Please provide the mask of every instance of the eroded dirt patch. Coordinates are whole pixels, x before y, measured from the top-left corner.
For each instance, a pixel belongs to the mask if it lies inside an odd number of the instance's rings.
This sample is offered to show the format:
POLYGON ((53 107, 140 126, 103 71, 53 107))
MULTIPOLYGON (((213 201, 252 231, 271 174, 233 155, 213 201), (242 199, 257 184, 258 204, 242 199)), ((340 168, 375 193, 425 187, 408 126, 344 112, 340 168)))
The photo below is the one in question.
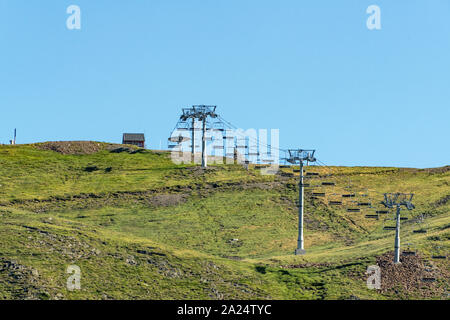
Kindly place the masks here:
POLYGON ((103 143, 92 141, 52 141, 48 142, 35 144, 36 149, 53 151, 61 154, 68 155, 87 155, 96 153, 103 150, 107 150, 113 153, 119 153, 123 152, 132 153, 144 152, 145 150, 132 145, 125 145, 109 143, 103 143))
POLYGON ((187 200, 188 196, 184 194, 160 194, 148 198, 147 203, 151 206, 161 207, 161 206, 165 207, 166 206, 172 206, 179 205, 183 203, 187 200))
POLYGON ((418 297, 426 298, 437 297, 444 297, 448 291, 450 273, 445 264, 441 264, 435 261, 424 259, 420 254, 412 255, 401 255, 401 264, 394 264, 393 259, 393 252, 389 252, 381 256, 377 257, 377 264, 381 270, 381 287, 380 291, 383 293, 394 294, 399 298, 418 297))
POLYGON ((80 155, 85 154, 91 154, 96 153, 103 149, 103 145, 101 143, 89 141, 56 141, 52 142, 45 142, 41 144, 37 144, 36 147, 41 150, 48 150, 57 152, 65 155, 70 154, 80 155))
POLYGON ((146 205, 151 207, 164 206, 179 205, 188 200, 190 196, 194 196, 208 197, 214 192, 219 192, 231 190, 262 189, 278 188, 280 184, 275 182, 263 183, 252 183, 224 182, 219 184, 215 183, 206 183, 194 184, 186 186, 182 185, 174 186, 142 191, 122 191, 97 194, 91 193, 63 196, 54 196, 44 199, 36 199, 24 200, 16 199, 10 202, 0 203, 0 206, 6 207, 11 206, 22 209, 29 210, 36 213, 42 213, 57 210, 74 210, 93 209, 108 206, 119 207, 125 205, 129 206, 130 203, 146 205))
POLYGON ((431 174, 440 174, 445 173, 449 171, 450 171, 450 166, 446 166, 442 167, 432 168, 422 169, 422 170, 431 174))
POLYGON ((443 206, 447 204, 450 199, 450 194, 448 195, 447 195, 438 200, 432 204, 435 207, 443 206))

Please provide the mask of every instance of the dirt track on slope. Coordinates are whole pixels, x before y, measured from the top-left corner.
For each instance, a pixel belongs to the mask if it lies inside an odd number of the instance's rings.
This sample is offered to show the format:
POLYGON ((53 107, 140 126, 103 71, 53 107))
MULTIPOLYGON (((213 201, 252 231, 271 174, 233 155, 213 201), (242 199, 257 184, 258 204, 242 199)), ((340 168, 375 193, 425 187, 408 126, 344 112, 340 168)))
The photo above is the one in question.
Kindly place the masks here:
POLYGON ((122 191, 96 194, 94 193, 70 195, 66 196, 54 196, 44 199, 32 199, 22 200, 18 199, 8 202, 0 203, 0 206, 6 207, 11 206, 22 209, 29 210, 36 213, 42 213, 57 210, 91 209, 107 206, 115 206, 128 205, 131 203, 140 204, 151 207, 169 206, 181 204, 185 202, 192 196, 208 197, 213 193, 221 191, 256 189, 267 190, 271 188, 276 188, 280 186, 280 182, 270 182, 266 183, 258 182, 250 182, 246 183, 236 182, 222 182, 220 183, 211 183, 187 185, 181 185, 141 191, 122 191))

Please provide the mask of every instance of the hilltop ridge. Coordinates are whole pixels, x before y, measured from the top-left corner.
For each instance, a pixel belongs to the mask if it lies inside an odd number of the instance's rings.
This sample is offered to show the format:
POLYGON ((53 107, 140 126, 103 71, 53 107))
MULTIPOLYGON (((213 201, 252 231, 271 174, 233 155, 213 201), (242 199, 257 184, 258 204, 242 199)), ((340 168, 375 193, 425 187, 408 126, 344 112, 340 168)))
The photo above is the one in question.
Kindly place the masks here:
POLYGON ((87 299, 219 299, 223 298, 264 299, 327 299, 446 298, 449 280, 449 259, 433 260, 431 256, 448 253, 450 235, 449 231, 450 167, 426 169, 359 167, 306 167, 309 171, 318 173, 323 181, 334 181, 335 186, 322 189, 326 196, 315 199, 312 189, 306 192, 305 238, 307 255, 299 257, 292 254, 296 244, 298 185, 298 174, 289 167, 283 167, 277 175, 264 175, 252 164, 247 170, 240 164, 212 164, 205 170, 191 164, 177 165, 170 160, 169 153, 100 142, 49 142, 29 145, 0 146, 0 297, 11 299, 87 299), (381 206, 382 192, 414 192, 416 210, 404 214, 410 219, 402 224, 402 244, 408 244, 418 254, 405 265, 412 276, 407 279, 385 277, 386 290, 376 291, 367 289, 365 281, 366 267, 379 261, 392 273, 393 267, 383 262, 393 248, 393 234, 383 230, 383 226, 390 223, 387 215, 378 219, 365 219, 365 212, 349 212, 328 203, 338 194, 353 192, 361 199, 370 199, 375 209, 381 206), (70 292, 66 288, 66 267, 76 263, 83 271, 82 290, 70 292), (433 282, 421 282, 426 270, 432 270, 433 282), (413 233, 418 227, 427 229, 427 233, 413 233), (399 288, 392 285, 393 278, 401 282, 399 288), (425 217, 423 224, 417 217, 425 217))

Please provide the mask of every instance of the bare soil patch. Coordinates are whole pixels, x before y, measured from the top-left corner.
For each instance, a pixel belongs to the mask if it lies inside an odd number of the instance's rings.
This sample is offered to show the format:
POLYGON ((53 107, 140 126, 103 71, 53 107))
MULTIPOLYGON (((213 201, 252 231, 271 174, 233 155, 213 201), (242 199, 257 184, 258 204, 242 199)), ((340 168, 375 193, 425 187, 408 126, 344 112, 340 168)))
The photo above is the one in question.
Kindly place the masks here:
POLYGON ((147 201, 148 204, 152 206, 158 207, 173 206, 179 205, 183 203, 187 200, 188 196, 185 194, 177 193, 179 194, 161 194, 150 197, 147 201))
POLYGON ((424 259, 420 254, 412 255, 401 255, 400 264, 394 264, 393 259, 393 252, 389 252, 381 256, 377 257, 377 264, 381 270, 381 287, 380 291, 383 293, 394 294, 401 298, 416 297, 429 298, 438 296, 443 297, 448 291, 449 277, 450 275, 447 265, 438 264, 436 261, 424 259))
POLYGON ((56 141, 54 142, 45 142, 41 144, 37 144, 36 147, 41 150, 48 150, 57 152, 66 155, 70 154, 74 155, 91 154, 96 153, 103 149, 103 145, 101 143, 89 141, 56 141))
POLYGON ((48 150, 60 153, 66 155, 84 155, 93 154, 103 150, 107 150, 114 153, 119 153, 123 152, 134 153, 145 151, 145 150, 132 145, 127 145, 108 143, 103 143, 92 141, 52 141, 36 144, 35 145, 37 149, 44 150, 48 150))
POLYGON ((450 167, 448 164, 448 166, 433 168, 421 169, 431 174, 440 174, 445 173, 449 171, 450 171, 450 167))

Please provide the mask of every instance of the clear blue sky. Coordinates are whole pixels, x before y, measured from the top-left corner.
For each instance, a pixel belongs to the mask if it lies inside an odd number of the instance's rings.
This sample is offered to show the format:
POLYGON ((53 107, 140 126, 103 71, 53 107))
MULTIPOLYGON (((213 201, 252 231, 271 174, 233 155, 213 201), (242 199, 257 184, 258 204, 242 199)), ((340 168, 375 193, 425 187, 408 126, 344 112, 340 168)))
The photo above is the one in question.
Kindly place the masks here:
POLYGON ((279 128, 281 148, 301 147, 317 149, 317 156, 327 164, 346 165, 432 167, 450 164, 450 110, 450 0, 400 0, 392 1, 370 0, 315 1, 283 0, 132 0, 128 1, 80 0, 0 0, 0 143, 8 143, 14 128, 18 127, 18 143, 58 140, 91 140, 120 142, 122 132, 145 132, 151 148, 158 148, 161 140, 164 146, 182 108, 195 104, 215 104, 224 118, 241 128, 279 128), (81 30, 66 29, 66 8, 72 4, 80 5, 82 15, 81 30), (366 26, 366 9, 371 3, 381 7, 381 30, 369 31, 366 26))

